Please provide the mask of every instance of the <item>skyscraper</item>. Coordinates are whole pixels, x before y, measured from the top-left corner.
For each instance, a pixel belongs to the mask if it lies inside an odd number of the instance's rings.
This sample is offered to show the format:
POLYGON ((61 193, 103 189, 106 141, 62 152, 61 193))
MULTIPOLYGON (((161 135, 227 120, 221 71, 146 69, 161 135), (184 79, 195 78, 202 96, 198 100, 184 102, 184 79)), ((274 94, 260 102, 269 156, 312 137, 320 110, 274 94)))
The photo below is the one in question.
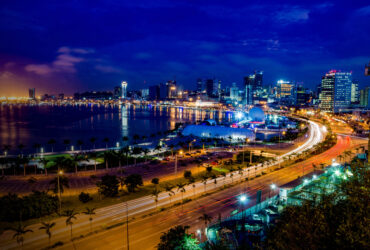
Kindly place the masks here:
POLYGON ((203 80, 200 78, 198 78, 196 84, 196 91, 198 92, 202 92, 203 90, 203 80))
POLYGON ((121 96, 122 99, 126 99, 127 97, 127 85, 128 85, 126 81, 122 81, 121 86, 122 95, 121 96))
POLYGON ((35 99, 35 88, 30 88, 29 91, 29 99, 35 99))
POLYGON ((219 95, 219 90, 220 84, 221 82, 215 79, 207 79, 206 82, 206 92, 208 97, 218 97, 219 95))
POLYGON ((370 76, 370 61, 368 65, 365 65, 365 74, 366 76, 370 76))
POLYGON ((360 90, 360 104, 361 106, 366 108, 370 108, 370 87, 365 87, 364 89, 360 90))
POLYGON ((253 104, 256 99, 258 98, 259 94, 259 93, 262 89, 263 77, 263 72, 261 71, 254 71, 254 73, 255 74, 244 77, 245 93, 245 102, 248 106, 249 105, 253 104))
POLYGON ((351 103, 358 103, 359 99, 359 93, 358 89, 359 83, 357 80, 355 80, 352 82, 351 89, 351 103))
POLYGON ((323 111, 328 112, 338 112, 342 109, 349 107, 351 101, 352 79, 352 72, 342 72, 334 70, 331 70, 322 77, 322 81, 320 99, 321 102, 319 106, 323 111))

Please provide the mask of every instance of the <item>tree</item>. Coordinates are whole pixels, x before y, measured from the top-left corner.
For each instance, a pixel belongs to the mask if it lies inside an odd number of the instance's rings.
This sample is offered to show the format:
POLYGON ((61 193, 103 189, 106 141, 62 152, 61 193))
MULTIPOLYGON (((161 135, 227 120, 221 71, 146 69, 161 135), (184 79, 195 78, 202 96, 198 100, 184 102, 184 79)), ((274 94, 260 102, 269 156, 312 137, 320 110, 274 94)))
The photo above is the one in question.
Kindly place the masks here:
POLYGON ((79 141, 78 139, 76 143, 80 150, 81 151, 82 150, 82 146, 84 143, 80 138, 79 141))
POLYGON ((106 145, 106 150, 108 148, 109 138, 107 137, 106 136, 103 140, 103 141, 106 145))
POLYGON ((86 203, 92 200, 93 198, 88 194, 90 193, 81 192, 78 197, 79 199, 82 203, 86 203))
POLYGON ((204 185, 204 192, 206 192, 206 187, 208 178, 205 174, 203 177, 202 175, 202 182, 204 185))
POLYGON ((202 220, 204 222, 204 226, 205 228, 203 229, 206 229, 209 222, 210 223, 212 219, 212 218, 211 216, 205 213, 203 213, 202 216, 199 217, 199 220, 202 220))
POLYGON ((90 208, 86 207, 85 211, 83 211, 83 214, 85 214, 89 216, 90 227, 90 231, 92 231, 92 224, 93 218, 92 216, 96 214, 95 211, 96 208, 90 208))
POLYGON ((47 233, 48 239, 48 244, 50 247, 51 236, 52 238, 51 229, 52 228, 55 226, 55 222, 48 223, 46 222, 41 222, 42 226, 38 229, 41 230, 45 230, 46 235, 47 233))
MULTIPOLYGON (((59 187, 60 193, 62 193, 64 192, 64 188, 69 188, 69 178, 64 175, 60 175, 59 178, 59 187)), ((54 177, 49 183, 50 187, 51 185, 51 190, 56 194, 58 194, 58 177, 54 177)))
POLYGON ((189 179, 192 178, 192 174, 191 171, 187 170, 185 171, 184 172, 184 177, 185 179, 189 179))
POLYGON ((51 152, 54 152, 54 145, 56 144, 56 140, 55 139, 51 139, 47 142, 48 144, 48 146, 49 144, 51 148, 51 152))
POLYGON ((157 186, 159 183, 159 178, 156 178, 156 177, 152 179, 151 182, 153 184, 157 186))
POLYGON ((97 139, 96 137, 91 137, 89 140, 92 145, 93 145, 93 149, 95 149, 95 143, 97 139))
POLYGON ((65 145, 66 149, 67 152, 68 150, 68 146, 70 145, 71 141, 69 139, 65 139, 64 141, 63 139, 63 144, 65 145))
POLYGON ((118 178, 119 185, 121 190, 122 190, 124 185, 125 185, 125 177, 120 176, 116 178, 118 178))
POLYGON ((191 184, 192 184, 192 185, 194 196, 195 198, 195 187, 196 187, 195 183, 195 179, 192 177, 188 179, 188 183, 191 184))
POLYGON ((135 190, 138 186, 142 186, 143 184, 142 176, 138 174, 132 174, 128 176, 127 176, 125 180, 125 184, 129 192, 135 192, 135 190))
POLYGON ((102 176, 101 181, 97 183, 98 188, 100 193, 107 197, 113 197, 117 196, 118 192, 119 182, 116 176, 115 175, 111 175, 105 174, 107 175, 102 176))
POLYGON ((90 155, 90 157, 92 157, 94 161, 94 170, 96 173, 97 167, 96 161, 97 155, 97 153, 95 152, 91 152, 90 155))
POLYGON ((226 173, 225 172, 221 172, 221 174, 223 177, 223 185, 225 186, 226 173))
POLYGON ((207 174, 211 174, 213 168, 211 167, 213 166, 209 166, 207 167, 206 168, 207 174))
POLYGON ((160 190, 156 189, 154 189, 151 193, 151 194, 153 197, 156 204, 156 207, 157 209, 158 197, 161 192, 160 190))
POLYGON ((75 220, 78 218, 75 216, 79 214, 72 209, 70 210, 66 210, 63 215, 64 216, 66 217, 66 226, 70 226, 71 239, 72 241, 72 236, 73 236, 72 232, 73 220, 75 220))
POLYGON ((193 238, 193 235, 187 233, 187 231, 189 227, 187 226, 177 226, 173 228, 172 228, 167 232, 163 233, 160 238, 160 242, 157 246, 157 250, 198 250, 202 249, 198 246, 197 241, 197 239, 193 238))
POLYGON ((182 195, 182 204, 183 202, 183 195, 186 191, 185 186, 187 185, 184 183, 178 183, 177 186, 178 187, 177 191, 180 191, 182 195))
POLYGON ((13 236, 13 238, 16 238, 17 244, 21 245, 22 250, 23 249, 24 237, 28 232, 34 232, 30 229, 27 229, 27 227, 20 224, 19 223, 18 227, 14 228, 10 228, 8 229, 15 232, 13 236))
POLYGON ((172 195, 173 195, 175 194, 173 190, 172 191, 173 187, 173 186, 169 184, 166 184, 165 188, 164 186, 166 193, 167 191, 170 199, 170 207, 171 205, 171 199, 172 195))

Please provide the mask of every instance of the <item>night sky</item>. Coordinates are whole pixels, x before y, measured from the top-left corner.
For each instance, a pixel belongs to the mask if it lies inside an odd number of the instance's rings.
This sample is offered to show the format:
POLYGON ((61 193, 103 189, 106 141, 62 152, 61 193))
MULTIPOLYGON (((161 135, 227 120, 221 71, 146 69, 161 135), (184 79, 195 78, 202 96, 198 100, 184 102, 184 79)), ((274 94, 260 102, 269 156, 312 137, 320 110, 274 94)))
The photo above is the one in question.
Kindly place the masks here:
POLYGON ((124 79, 129 83, 129 89, 137 89, 176 78, 177 82, 185 88, 194 89, 197 77, 207 78, 215 77, 223 81, 223 87, 234 82, 241 86, 243 77, 256 69, 264 71, 264 84, 272 84, 281 79, 303 82, 308 87, 313 87, 319 83, 322 75, 330 69, 351 70, 355 79, 359 80, 362 87, 370 85, 370 78, 364 77, 364 65, 370 62, 370 1, 364 1, 248 1, 201 1, 166 0, 118 1, 81 1, 58 1, 2 0, 0 4, 0 96, 9 95, 27 95, 28 87, 36 87, 38 95, 46 91, 55 94, 62 92, 69 94, 79 91, 92 90, 110 90, 124 79))

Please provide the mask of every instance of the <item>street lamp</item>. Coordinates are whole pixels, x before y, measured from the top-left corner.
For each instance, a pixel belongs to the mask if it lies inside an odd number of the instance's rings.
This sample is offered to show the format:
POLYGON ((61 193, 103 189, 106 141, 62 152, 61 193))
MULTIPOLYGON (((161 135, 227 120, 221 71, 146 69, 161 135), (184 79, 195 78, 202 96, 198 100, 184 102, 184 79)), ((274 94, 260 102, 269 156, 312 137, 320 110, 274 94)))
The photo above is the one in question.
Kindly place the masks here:
POLYGON ((60 176, 63 175, 63 171, 58 169, 57 176, 57 188, 58 192, 59 208, 59 214, 61 214, 61 197, 60 182, 60 176))
POLYGON ((244 194, 243 194, 237 198, 239 199, 239 200, 243 207, 242 215, 243 225, 243 230, 245 227, 245 209, 244 205, 246 204, 247 200, 247 196, 244 194))
POLYGON ((198 228, 197 233, 199 236, 199 240, 201 243, 202 237, 201 230, 199 229, 198 228))
MULTIPOLYGON (((177 162, 178 158, 177 154, 175 154, 175 176, 177 173, 177 162)), ((180 149, 179 154, 182 155, 183 153, 182 149, 181 151, 180 149)))
POLYGON ((270 192, 272 189, 274 195, 274 191, 276 188, 276 184, 271 184, 270 187, 269 194, 269 198, 271 198, 270 196, 270 192))

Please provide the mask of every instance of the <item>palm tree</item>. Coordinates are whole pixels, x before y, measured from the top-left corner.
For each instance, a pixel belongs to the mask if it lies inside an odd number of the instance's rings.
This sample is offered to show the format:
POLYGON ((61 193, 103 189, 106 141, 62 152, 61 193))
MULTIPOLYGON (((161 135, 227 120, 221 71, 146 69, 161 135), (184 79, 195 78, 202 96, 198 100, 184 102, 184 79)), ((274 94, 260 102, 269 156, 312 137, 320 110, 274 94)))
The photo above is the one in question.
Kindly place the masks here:
POLYGON ((128 143, 126 142, 130 139, 126 136, 123 136, 122 139, 122 141, 124 141, 126 145, 128 143))
POLYGON ((221 174, 223 177, 223 185, 225 186, 226 173, 225 172, 221 172, 221 174))
POLYGON ((71 165, 71 166, 75 168, 75 172, 77 175, 79 163, 81 160, 82 156, 79 154, 74 154, 72 158, 71 158, 69 162, 71 165))
POLYGON ((41 230, 45 230, 45 232, 48 236, 48 244, 50 247, 51 236, 52 238, 51 229, 51 228, 55 226, 55 222, 48 223, 46 222, 41 222, 42 226, 38 229, 41 230))
POLYGON ((23 150, 25 147, 25 145, 24 144, 20 144, 17 146, 20 152, 22 158, 23 156, 23 150))
POLYGON ((204 222, 205 228, 203 229, 206 229, 209 222, 210 223, 212 219, 212 217, 210 215, 203 213, 203 215, 199 217, 199 220, 202 220, 204 222))
POLYGON ((89 208, 87 206, 85 211, 83 211, 84 214, 89 215, 90 229, 92 232, 92 224, 93 218, 92 216, 96 214, 95 211, 96 208, 89 208))
POLYGON ((191 184, 192 184, 193 192, 194 198, 195 196, 195 187, 196 187, 195 183, 195 179, 192 177, 188 179, 189 186, 191 184))
POLYGON ((66 149, 67 152, 68 150, 68 146, 70 145, 71 141, 69 139, 65 139, 64 141, 63 139, 63 144, 65 145, 66 149))
POLYGON ((153 196, 153 197, 156 204, 156 208, 157 210, 158 197, 161 192, 161 191, 156 188, 152 191, 151 195, 153 196))
POLYGON ((203 177, 202 175, 202 182, 204 185, 204 192, 206 192, 206 187, 208 178, 205 174, 203 177))
POLYGON ((117 178, 119 182, 120 188, 122 191, 124 184, 125 186, 125 179, 127 178, 120 176, 117 178))
POLYGON ((103 141, 106 145, 106 150, 108 148, 109 138, 107 137, 106 136, 103 140, 103 141))
POLYGON ((72 222, 73 218, 75 220, 77 219, 76 216, 78 214, 76 211, 75 213, 73 209, 69 210, 67 210, 64 212, 64 216, 67 217, 66 220, 66 226, 70 226, 71 234, 71 241, 72 239, 72 232, 73 220, 72 222))
POLYGON ((11 145, 9 144, 4 144, 3 147, 4 154, 7 155, 8 153, 11 149, 11 145))
POLYGON ((16 238, 17 243, 20 244, 22 249, 23 249, 24 235, 29 232, 34 232, 30 229, 27 229, 26 226, 21 226, 23 225, 19 224, 18 227, 14 228, 10 228, 8 229, 15 232, 13 236, 13 238, 16 238))
POLYGON ((84 143, 80 138, 79 141, 78 139, 76 143, 79 148, 80 152, 82 150, 82 146, 84 143))
POLYGON ((44 158, 44 157, 39 160, 39 161, 43 166, 45 173, 46 177, 47 175, 47 166, 49 162, 46 158, 44 158))
POLYGON ((127 146, 122 149, 122 150, 126 155, 126 166, 128 166, 128 155, 131 151, 129 147, 127 146))
POLYGON ((177 186, 178 187, 177 191, 180 191, 182 195, 182 203, 183 201, 183 195, 186 191, 185 186, 187 185, 184 183, 178 183, 177 186))
POLYGON ((56 140, 55 139, 51 139, 47 142, 51 147, 51 151, 54 152, 54 145, 56 144, 56 140))
POLYGON ((144 152, 145 160, 146 163, 147 159, 146 157, 149 152, 149 149, 145 148, 143 148, 142 150, 143 154, 144 152))
POLYGON ((93 143, 93 149, 95 149, 95 143, 97 139, 96 137, 91 137, 89 140, 92 145, 93 143))
POLYGON ((173 190, 172 191, 173 187, 173 186, 168 184, 164 187, 166 192, 168 192, 168 193, 170 200, 170 207, 171 205, 171 199, 172 195, 174 195, 175 194, 173 190))
POLYGON ((97 169, 96 159, 97 157, 97 153, 95 152, 91 152, 90 155, 94 160, 94 169, 95 173, 97 169))

